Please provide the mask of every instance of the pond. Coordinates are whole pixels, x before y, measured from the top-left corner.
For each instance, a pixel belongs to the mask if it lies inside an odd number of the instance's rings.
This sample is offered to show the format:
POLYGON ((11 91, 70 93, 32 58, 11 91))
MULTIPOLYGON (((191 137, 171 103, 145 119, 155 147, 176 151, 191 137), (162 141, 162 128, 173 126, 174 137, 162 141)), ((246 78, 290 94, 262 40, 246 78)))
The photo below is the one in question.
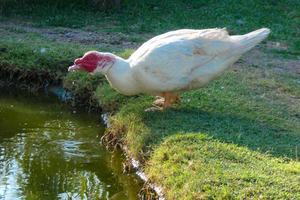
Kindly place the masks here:
POLYGON ((52 199, 104 199, 129 200, 138 199, 137 195, 141 187, 141 182, 135 174, 122 174, 122 163, 124 160, 120 152, 109 152, 100 144, 100 139, 105 127, 101 125, 99 116, 74 110, 58 101, 55 97, 43 96, 36 96, 32 97, 21 95, 12 95, 0 90, 0 199, 52 199))

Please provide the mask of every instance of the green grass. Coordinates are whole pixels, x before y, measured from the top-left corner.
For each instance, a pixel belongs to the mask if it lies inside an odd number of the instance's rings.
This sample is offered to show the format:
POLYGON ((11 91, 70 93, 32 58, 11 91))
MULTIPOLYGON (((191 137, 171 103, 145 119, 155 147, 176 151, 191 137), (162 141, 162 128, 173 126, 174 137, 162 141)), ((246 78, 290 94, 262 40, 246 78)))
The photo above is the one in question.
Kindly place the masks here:
MULTIPOLYGON (((68 68, 76 58, 81 57, 86 52, 90 50, 102 49, 104 51, 113 51, 113 49, 108 49, 96 44, 84 44, 65 42, 57 42, 38 33, 29 32, 20 27, 21 28, 14 28, 0 29, 0 68, 1 66, 0 77, 10 82, 18 82, 27 84, 31 81, 35 82, 35 84, 43 84, 48 81, 53 80, 56 82, 60 82, 64 79, 64 83, 66 87, 73 91, 76 96, 90 96, 91 94, 103 80, 103 77, 95 76, 89 76, 86 73, 70 74, 66 77, 68 68)), ((133 50, 124 49, 116 52, 119 56, 128 56, 133 50)))
MULTIPOLYGON (((182 94, 182 103, 164 112, 144 112, 146 108, 150 107, 154 97, 143 95, 131 97, 122 96, 112 89, 102 76, 90 76, 85 73, 73 73, 66 75, 68 66, 79 56, 89 49, 103 49, 100 44, 88 45, 66 42, 56 42, 37 33, 30 33, 20 28, 12 28, 7 30, 1 29, 0 47, 0 66, 30 73, 36 71, 46 72, 64 80, 64 86, 73 92, 77 97, 86 96, 90 104, 96 104, 113 113, 111 117, 111 126, 107 131, 115 134, 126 147, 129 155, 141 161, 144 169, 152 182, 158 183, 163 189, 167 199, 300 199, 299 181, 300 173, 299 153, 300 149, 300 94, 299 75, 288 71, 279 73, 270 66, 248 66, 241 61, 234 70, 230 70, 221 77, 204 88, 182 94), (45 53, 40 52, 44 47, 45 53)), ((130 35, 132 41, 141 42, 141 38, 147 37, 173 29, 186 28, 227 27, 234 33, 244 33, 264 26, 272 29, 270 40, 288 45, 288 49, 272 50, 263 47, 259 51, 284 59, 298 59, 300 51, 299 46, 299 31, 300 4, 297 0, 281 1, 238 1, 234 0, 218 1, 160 1, 152 0, 147 2, 137 1, 127 1, 119 12, 105 12, 89 9, 88 5, 71 3, 68 9, 64 3, 49 6, 48 4, 32 4, 24 9, 13 4, 6 4, 2 9, 1 19, 16 23, 25 23, 38 27, 73 27, 88 31, 121 32, 130 35)), ((123 49, 104 49, 106 52, 112 50, 122 57, 128 57, 134 50, 122 48, 123 49)))
POLYGON ((0 39, 1 51, 0 57, 1 61, 1 65, 13 66, 14 67, 26 70, 43 70, 55 72, 66 72, 68 65, 72 64, 74 59, 80 56, 89 49, 95 49, 98 47, 95 45, 93 46, 89 45, 82 45, 74 43, 59 43, 59 44, 41 36, 40 34, 36 33, 32 33, 22 32, 22 29, 17 31, 14 29, 4 31, 2 30, 0 39))
POLYGON ((211 138, 206 134, 190 133, 176 135, 165 140, 154 153, 150 161, 147 165, 146 170, 152 180, 163 185, 167 194, 167 199, 275 199, 296 199, 300 198, 299 178, 300 168, 300 164, 295 162, 286 163, 281 159, 276 159, 270 156, 251 151, 244 147, 240 147, 234 144, 229 144, 211 138))
MULTIPOLYGON (((141 96, 137 98, 128 98, 127 102, 114 117, 114 121, 122 121, 122 124, 126 125, 128 130, 127 138, 132 154, 138 156, 141 150, 146 152, 152 148, 148 145, 155 145, 163 138, 179 132, 204 132, 225 142, 231 142, 248 147, 251 149, 283 157, 296 158, 295 148, 300 145, 300 125, 298 115, 300 111, 299 102, 296 97, 300 95, 300 89, 297 83, 298 77, 289 76, 285 77, 271 72, 266 78, 259 77, 260 72, 266 72, 266 69, 241 68, 234 71, 229 72, 220 79, 212 83, 207 87, 202 89, 185 93, 182 96, 183 101, 181 105, 164 112, 143 112, 147 107, 151 106, 151 102, 153 98, 146 96, 141 96), (276 89, 282 89, 281 94, 273 91, 270 84, 276 83, 276 89), (135 126, 137 120, 143 126, 135 126), (143 138, 139 141, 134 137, 143 138), (147 149, 140 148, 142 146, 147 149)), ((105 100, 107 95, 103 95, 100 99, 105 100)), ((110 100, 114 103, 114 98, 110 100)))
POLYGON ((143 110, 151 105, 152 99, 146 96, 142 96, 136 99, 128 99, 127 103, 123 105, 118 113, 112 117, 112 125, 110 129, 113 133, 126 130, 122 137, 131 155, 140 160, 145 162, 145 169, 150 178, 150 180, 162 186, 168 199, 239 199, 243 198, 266 199, 270 198, 281 199, 296 199, 300 197, 299 183, 300 169, 299 157, 300 139, 299 101, 292 102, 284 97, 300 94, 300 87, 292 84, 298 77, 289 76, 283 77, 276 74, 270 74, 269 77, 261 78, 257 69, 249 68, 241 68, 234 72, 229 72, 220 79, 214 82, 205 88, 183 94, 183 104, 163 112, 147 112, 143 110), (281 97, 276 93, 271 92, 269 83, 277 83, 278 88, 290 88, 281 92, 281 97))
MULTIPOLYGON (((267 92, 262 86, 253 88, 249 87, 251 84, 250 80, 240 80, 253 72, 250 68, 247 73, 246 69, 238 73, 229 73, 219 80, 211 84, 209 87, 183 94, 183 101, 182 105, 169 110, 165 112, 143 112, 144 109, 151 105, 151 99, 147 97, 133 100, 133 104, 127 103, 115 117, 119 120, 123 120, 123 124, 128 124, 128 141, 132 146, 131 150, 134 155, 138 155, 141 150, 140 145, 147 149, 142 150, 146 152, 150 149, 149 144, 154 145, 163 138, 179 132, 205 132, 209 135, 219 139, 225 142, 234 143, 245 146, 251 149, 274 155, 275 156, 288 157, 292 159, 296 158, 295 148, 300 146, 300 137, 299 139, 300 127, 299 120, 297 116, 299 112, 299 100, 291 103, 289 99, 281 99, 275 96, 261 96, 267 92), (135 138, 137 133, 143 139, 138 142, 135 138), (144 126, 134 126, 136 121, 140 121, 144 126)), ((299 85, 295 92, 300 93, 299 85)), ((280 82, 278 83, 283 85, 286 83, 280 82)), ((289 95, 286 91, 285 96, 289 95)))
POLYGON ((218 1, 214 0, 208 1, 199 0, 185 1, 154 0, 146 1, 132 0, 124 1, 120 11, 113 11, 105 12, 102 10, 93 9, 90 5, 81 0, 73 1, 53 1, 52 4, 41 1, 24 1, 28 4, 17 3, 7 0, 11 3, 4 3, 0 8, 2 12, 2 20, 15 19, 30 22, 37 26, 59 26, 95 30, 120 31, 126 33, 150 33, 155 34, 164 32, 168 30, 182 28, 196 28, 221 27, 226 27, 233 33, 239 34, 263 27, 268 27, 273 31, 269 38, 272 40, 282 41, 290 46, 290 51, 299 53, 300 13, 300 2, 296 0, 262 1, 257 0, 245 1, 230 0, 218 1))

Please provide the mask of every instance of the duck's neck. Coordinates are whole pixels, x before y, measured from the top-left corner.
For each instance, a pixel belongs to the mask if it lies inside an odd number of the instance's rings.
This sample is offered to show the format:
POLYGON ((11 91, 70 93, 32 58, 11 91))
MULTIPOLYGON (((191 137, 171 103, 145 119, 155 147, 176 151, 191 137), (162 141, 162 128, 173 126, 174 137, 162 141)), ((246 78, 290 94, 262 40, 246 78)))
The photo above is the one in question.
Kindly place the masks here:
POLYGON ((115 61, 114 63, 110 68, 105 74, 105 75, 111 86, 121 93, 125 95, 134 95, 139 93, 139 90, 138 85, 135 80, 132 73, 132 70, 129 63, 127 61, 120 57, 116 56, 114 56, 116 60, 115 61))

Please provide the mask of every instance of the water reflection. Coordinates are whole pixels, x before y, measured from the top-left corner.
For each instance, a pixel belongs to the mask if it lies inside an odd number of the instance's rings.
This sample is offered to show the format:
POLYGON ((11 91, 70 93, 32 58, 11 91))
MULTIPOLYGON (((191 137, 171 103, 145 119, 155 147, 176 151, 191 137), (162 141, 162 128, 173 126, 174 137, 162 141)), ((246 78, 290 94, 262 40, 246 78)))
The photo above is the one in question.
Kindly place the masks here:
POLYGON ((136 179, 135 175, 126 175, 122 174, 122 157, 117 153, 109 153, 100 145, 98 135, 103 132, 103 127, 99 126, 99 121, 98 116, 74 113, 57 102, 53 99, 28 98, 24 98, 17 96, 3 96, 3 93, 0 97, 0 199, 117 199, 137 199, 137 194, 140 188, 140 182, 136 179))

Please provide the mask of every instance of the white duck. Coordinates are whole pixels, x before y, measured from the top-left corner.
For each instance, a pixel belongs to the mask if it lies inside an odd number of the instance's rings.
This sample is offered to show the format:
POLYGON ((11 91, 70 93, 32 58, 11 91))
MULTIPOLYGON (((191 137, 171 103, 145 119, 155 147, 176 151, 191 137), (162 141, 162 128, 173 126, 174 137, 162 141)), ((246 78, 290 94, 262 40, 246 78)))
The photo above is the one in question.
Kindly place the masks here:
POLYGON ((239 59, 241 55, 252 48, 268 36, 271 30, 263 28, 244 35, 229 36, 226 29, 211 29, 197 30, 185 29, 168 32, 155 37, 146 42, 140 47, 126 60, 113 54, 94 51, 87 52, 83 57, 75 60, 74 65, 69 67, 69 71, 78 70, 85 70, 91 73, 101 72, 106 76, 111 86, 124 95, 135 95, 139 93, 146 93, 163 97, 164 101, 163 108, 169 107, 173 103, 179 100, 178 93, 189 90, 200 88, 223 73, 226 69, 239 59))

